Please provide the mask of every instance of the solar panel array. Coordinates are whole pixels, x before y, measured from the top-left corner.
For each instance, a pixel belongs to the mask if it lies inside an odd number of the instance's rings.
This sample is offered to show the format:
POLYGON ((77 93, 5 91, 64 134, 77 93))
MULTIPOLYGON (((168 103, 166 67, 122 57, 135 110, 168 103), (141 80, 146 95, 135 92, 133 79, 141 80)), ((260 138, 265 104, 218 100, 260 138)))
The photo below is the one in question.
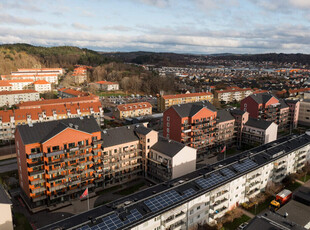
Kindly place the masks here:
POLYGON ((256 166, 258 166, 256 165, 258 164, 253 161, 249 159, 244 160, 243 162, 234 164, 235 165, 232 165, 233 168, 240 172, 244 172, 256 166))
POLYGON ((112 214, 108 216, 102 218, 102 222, 93 226, 89 227, 91 226, 86 225, 78 229, 79 230, 113 230, 120 229, 124 226, 130 223, 140 219, 143 217, 141 213, 136 209, 132 209, 134 210, 130 210, 130 213, 123 222, 117 214, 112 214))
POLYGON ((192 195, 196 194, 196 191, 192 188, 185 190, 183 196, 183 198, 186 198, 192 195))
POLYGON ((174 190, 172 190, 154 197, 143 202, 152 212, 156 212, 157 211, 173 204, 184 198, 178 193, 174 190))

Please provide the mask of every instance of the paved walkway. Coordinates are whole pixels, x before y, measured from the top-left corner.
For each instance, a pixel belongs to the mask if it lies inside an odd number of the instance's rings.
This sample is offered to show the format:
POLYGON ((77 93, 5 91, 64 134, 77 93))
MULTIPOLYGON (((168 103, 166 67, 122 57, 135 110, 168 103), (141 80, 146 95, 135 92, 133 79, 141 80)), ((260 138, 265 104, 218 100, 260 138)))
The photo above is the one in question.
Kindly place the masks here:
POLYGON ((248 211, 240 207, 239 209, 244 213, 242 214, 244 214, 251 218, 251 219, 255 217, 255 215, 248 211))
POLYGON ((304 184, 306 183, 300 180, 296 179, 296 183, 297 182, 303 185, 304 184))

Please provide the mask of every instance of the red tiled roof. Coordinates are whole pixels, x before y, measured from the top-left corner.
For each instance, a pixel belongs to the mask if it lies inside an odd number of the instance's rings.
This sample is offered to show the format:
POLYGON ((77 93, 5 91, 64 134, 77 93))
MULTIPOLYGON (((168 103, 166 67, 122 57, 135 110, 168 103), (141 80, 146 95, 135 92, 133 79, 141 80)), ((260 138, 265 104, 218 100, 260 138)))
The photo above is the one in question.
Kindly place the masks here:
POLYGON ((9 82, 9 81, 4 80, 0 80, 0 87, 8 86, 12 86, 9 82))
POLYGON ((119 105, 117 107, 119 111, 129 111, 139 109, 152 108, 152 105, 148 102, 137 102, 139 103, 134 103, 119 105))
POLYGON ((32 101, 24 102, 20 104, 17 105, 18 108, 25 108, 40 107, 44 105, 53 105, 68 104, 75 103, 73 104, 84 103, 95 102, 99 101, 99 97, 97 96, 87 96, 83 97, 66 98, 60 99, 53 99, 38 101, 32 101))
POLYGON ((18 69, 18 72, 31 71, 49 71, 64 70, 61 68, 40 68, 42 69, 38 68, 35 68, 31 69, 18 69))
POLYGON ((194 93, 182 94, 171 95, 167 95, 161 96, 165 99, 173 99, 178 98, 191 97, 202 96, 213 95, 212 93, 208 92, 202 92, 198 93, 194 93))
POLYGON ((34 84, 52 84, 50 83, 45 80, 38 80, 33 83, 34 84))
POLYGON ((86 92, 83 92, 76 90, 68 88, 60 88, 62 89, 58 89, 58 91, 72 95, 77 96, 87 96, 90 95, 86 92))
POLYGON ((13 91, 2 91, 1 90, 0 95, 6 95, 15 94, 19 94, 34 93, 38 93, 37 91, 33 90, 15 90, 13 91))
POLYGON ((104 84, 108 85, 113 84, 119 84, 115 82, 101 81, 95 82, 98 84, 104 84))
POLYGON ((289 89, 289 93, 291 94, 292 93, 296 93, 301 92, 310 91, 310 88, 302 88, 300 89, 289 89))

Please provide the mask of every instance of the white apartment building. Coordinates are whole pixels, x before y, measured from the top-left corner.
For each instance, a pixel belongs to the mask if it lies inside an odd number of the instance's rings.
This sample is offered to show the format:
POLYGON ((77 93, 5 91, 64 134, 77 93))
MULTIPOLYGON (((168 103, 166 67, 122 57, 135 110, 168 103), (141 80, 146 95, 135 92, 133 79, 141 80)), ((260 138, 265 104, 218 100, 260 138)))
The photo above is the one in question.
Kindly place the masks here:
POLYGON ((22 102, 31 101, 35 101, 41 99, 39 98, 39 94, 37 91, 33 90, 19 90, 15 91, 4 91, 0 92, 0 107, 6 105, 11 106, 15 104, 18 104, 22 102))
POLYGON ((244 152, 240 154, 206 167, 200 169, 173 180, 166 182, 100 207, 91 210, 91 213, 86 212, 52 224, 41 228, 41 230, 49 230, 58 228, 91 230, 95 226, 99 229, 103 229, 107 230, 114 229, 146 230, 151 229, 161 230, 166 229, 195 229, 197 226, 205 223, 212 224, 217 223, 218 219, 223 216, 230 210, 260 193, 266 189, 271 184, 280 182, 287 175, 302 169, 306 162, 310 162, 310 132, 302 135, 295 135, 287 136, 275 141, 244 152), (82 218, 91 214, 92 219, 82 218))
POLYGON ((33 86, 34 90, 40 93, 48 92, 52 90, 51 85, 51 83, 46 81, 47 80, 38 80, 34 82, 33 81, 33 86))
POLYGON ((233 88, 224 90, 223 89, 215 91, 215 98, 219 101, 223 101, 224 103, 228 103, 236 101, 240 101, 253 93, 253 90, 249 88, 244 88, 244 89, 236 87, 237 88, 233 88))

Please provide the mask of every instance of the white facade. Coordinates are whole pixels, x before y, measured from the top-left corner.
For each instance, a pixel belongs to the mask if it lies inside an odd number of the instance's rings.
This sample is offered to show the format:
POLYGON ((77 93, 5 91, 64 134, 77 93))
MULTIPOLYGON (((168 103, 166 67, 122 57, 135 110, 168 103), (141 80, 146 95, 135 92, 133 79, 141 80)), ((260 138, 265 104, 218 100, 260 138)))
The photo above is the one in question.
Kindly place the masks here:
POLYGON ((11 208, 11 204, 8 204, 0 203, 0 208, 1 212, 0 219, 0 229, 3 230, 13 230, 13 221, 11 208))
POLYGON ((310 142, 308 145, 263 166, 217 188, 203 194, 198 197, 193 199, 188 202, 163 213, 155 218, 146 221, 137 226, 130 229, 134 230, 161 229, 183 229, 190 229, 195 227, 199 224, 210 223, 208 224, 216 223, 216 219, 224 216, 226 212, 247 201, 252 197, 256 196, 268 186, 270 182, 279 182, 287 175, 301 169, 305 164, 310 155, 310 142))
POLYGON ((51 86, 50 82, 49 84, 41 84, 35 83, 34 86, 34 90, 39 92, 40 93, 47 92, 51 91, 51 86))
POLYGON ((40 99, 39 97, 39 93, 35 91, 27 92, 24 90, 20 90, 22 91, 14 91, 4 92, 0 94, 0 107, 6 105, 10 106, 16 104, 18 104, 22 102, 31 101, 35 101, 40 99))
POLYGON ((266 144, 270 142, 275 141, 277 138, 278 125, 276 123, 272 122, 272 124, 266 129, 250 126, 245 123, 242 132, 242 142, 247 143, 255 143, 266 144))

